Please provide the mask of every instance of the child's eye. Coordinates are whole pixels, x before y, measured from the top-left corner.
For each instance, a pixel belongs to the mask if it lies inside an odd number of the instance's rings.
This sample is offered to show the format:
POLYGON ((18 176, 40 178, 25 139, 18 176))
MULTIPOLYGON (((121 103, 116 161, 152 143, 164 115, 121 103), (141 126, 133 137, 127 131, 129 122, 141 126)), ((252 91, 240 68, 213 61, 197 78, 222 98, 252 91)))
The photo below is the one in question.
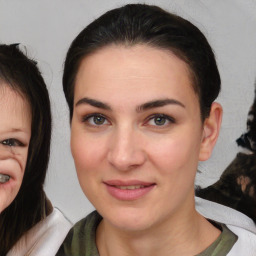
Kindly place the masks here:
POLYGON ((24 144, 18 140, 13 138, 8 138, 10 139, 6 139, 0 142, 2 144, 6 146, 14 147, 15 146, 24 146, 24 144))
POLYGON ((175 121, 172 117, 162 114, 156 114, 154 115, 149 117, 147 124, 153 126, 165 126, 171 124, 169 123, 174 123, 175 121))
POLYGON ((87 122, 90 125, 95 126, 99 126, 107 124, 109 124, 108 120, 101 114, 92 114, 88 115, 83 118, 83 122, 87 122))

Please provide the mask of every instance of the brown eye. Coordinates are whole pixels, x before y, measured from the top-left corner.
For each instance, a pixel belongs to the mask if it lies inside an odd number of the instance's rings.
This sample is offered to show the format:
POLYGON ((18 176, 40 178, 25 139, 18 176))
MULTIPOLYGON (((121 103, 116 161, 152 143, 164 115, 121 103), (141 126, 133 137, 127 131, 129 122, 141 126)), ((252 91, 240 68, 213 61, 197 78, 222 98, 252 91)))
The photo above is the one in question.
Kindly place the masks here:
POLYGON ((8 139, 1 141, 1 145, 2 143, 3 145, 12 147, 15 146, 23 146, 23 142, 22 144, 19 140, 13 138, 9 138, 11 139, 8 139))
POLYGON ((105 123, 106 119, 104 117, 100 116, 94 116, 93 119, 94 124, 99 125, 101 125, 105 123))
POLYGON ((164 114, 156 114, 154 115, 149 117, 148 122, 149 125, 152 126, 161 126, 159 127, 169 125, 176 122, 175 121, 175 120, 171 117, 164 114))
POLYGON ((154 123, 158 126, 164 125, 166 122, 167 121, 165 117, 164 117, 158 116, 160 117, 155 117, 154 119, 154 123))
POLYGON ((89 115, 88 115, 83 118, 83 122, 88 124, 92 126, 99 126, 109 124, 109 122, 106 117, 101 114, 91 114, 89 115))

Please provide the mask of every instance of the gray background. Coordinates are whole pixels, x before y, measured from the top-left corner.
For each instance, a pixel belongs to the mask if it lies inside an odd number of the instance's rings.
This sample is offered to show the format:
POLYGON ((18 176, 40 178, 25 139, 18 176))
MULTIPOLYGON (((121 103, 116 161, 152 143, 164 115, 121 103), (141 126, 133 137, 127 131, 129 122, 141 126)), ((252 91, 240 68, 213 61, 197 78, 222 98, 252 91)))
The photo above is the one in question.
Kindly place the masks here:
MULTIPOLYGON (((62 91, 61 78, 65 54, 72 40, 87 24, 107 10, 133 1, 108 0, 0 0, 0 43, 20 43, 27 46, 29 56, 39 61, 39 66, 47 83, 52 103, 53 121, 53 130, 51 158, 45 188, 48 196, 54 205, 60 209, 74 222, 89 213, 93 208, 83 194, 78 183, 69 145, 70 134, 68 116, 68 111, 62 91)), ((159 0, 157 1, 136 1, 159 5, 168 10, 176 13, 188 19, 198 26, 207 37, 215 52, 222 79, 222 91, 218 100, 223 105, 224 111, 224 117, 220 137, 211 159, 205 163, 200 163, 199 168, 202 173, 198 174, 196 183, 201 185, 206 186, 216 181, 224 169, 232 160, 239 149, 234 141, 245 131, 247 114, 254 97, 254 82, 256 75, 256 0, 159 0)))

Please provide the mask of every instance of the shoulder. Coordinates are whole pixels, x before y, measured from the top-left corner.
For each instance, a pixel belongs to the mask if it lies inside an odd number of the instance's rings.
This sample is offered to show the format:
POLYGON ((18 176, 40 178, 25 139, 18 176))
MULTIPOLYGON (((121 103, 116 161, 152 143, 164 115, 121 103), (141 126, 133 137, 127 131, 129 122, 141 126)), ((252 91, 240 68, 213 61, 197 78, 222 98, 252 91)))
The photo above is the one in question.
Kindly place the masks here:
POLYGON ((79 221, 75 224, 71 230, 72 231, 73 229, 73 233, 76 232, 83 233, 87 231, 93 231, 91 230, 96 229, 99 223, 102 219, 102 218, 98 213, 97 211, 94 211, 92 212, 84 218, 79 221))
POLYGON ((227 225, 228 228, 234 233, 238 236, 238 239, 229 253, 228 256, 238 256, 242 255, 251 256, 255 256, 256 252, 256 234, 241 227, 239 227, 232 225, 227 225))
POLYGON ((55 254, 60 256, 64 255, 98 255, 98 253, 95 241, 96 239, 96 230, 98 225, 102 219, 102 217, 96 212, 98 211, 95 211, 91 213, 86 217, 77 222, 69 232, 59 250, 57 254, 55 254))
POLYGON ((224 223, 224 224, 242 228, 256 234, 256 226, 252 219, 240 212, 231 208, 214 202, 197 197, 195 197, 195 200, 196 210, 202 215, 206 218, 211 219, 217 222, 224 223))
POLYGON ((50 214, 27 232, 15 245, 7 255, 7 256, 30 255, 42 256, 49 255, 47 256, 55 255, 60 245, 64 239, 68 231, 72 225, 70 221, 63 215, 61 211, 56 208, 54 208, 52 213, 50 214))
POLYGON ((226 225, 233 233, 237 235, 238 239, 227 256, 239 256, 243 255, 250 256, 254 256, 256 252, 256 226, 254 222, 247 216, 233 209, 220 204, 196 197, 196 208, 198 212, 206 218, 226 225))

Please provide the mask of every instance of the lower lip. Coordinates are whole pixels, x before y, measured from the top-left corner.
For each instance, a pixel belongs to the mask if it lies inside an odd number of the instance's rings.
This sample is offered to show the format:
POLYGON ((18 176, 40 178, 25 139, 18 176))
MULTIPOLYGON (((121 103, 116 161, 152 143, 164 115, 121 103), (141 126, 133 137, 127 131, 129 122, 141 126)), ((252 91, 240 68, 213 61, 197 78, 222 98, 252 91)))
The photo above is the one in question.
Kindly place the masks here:
POLYGON ((119 200, 128 201, 130 201, 138 199, 144 196, 150 192, 155 186, 156 185, 152 185, 141 188, 135 189, 121 189, 117 187, 106 184, 105 184, 110 195, 119 200))

